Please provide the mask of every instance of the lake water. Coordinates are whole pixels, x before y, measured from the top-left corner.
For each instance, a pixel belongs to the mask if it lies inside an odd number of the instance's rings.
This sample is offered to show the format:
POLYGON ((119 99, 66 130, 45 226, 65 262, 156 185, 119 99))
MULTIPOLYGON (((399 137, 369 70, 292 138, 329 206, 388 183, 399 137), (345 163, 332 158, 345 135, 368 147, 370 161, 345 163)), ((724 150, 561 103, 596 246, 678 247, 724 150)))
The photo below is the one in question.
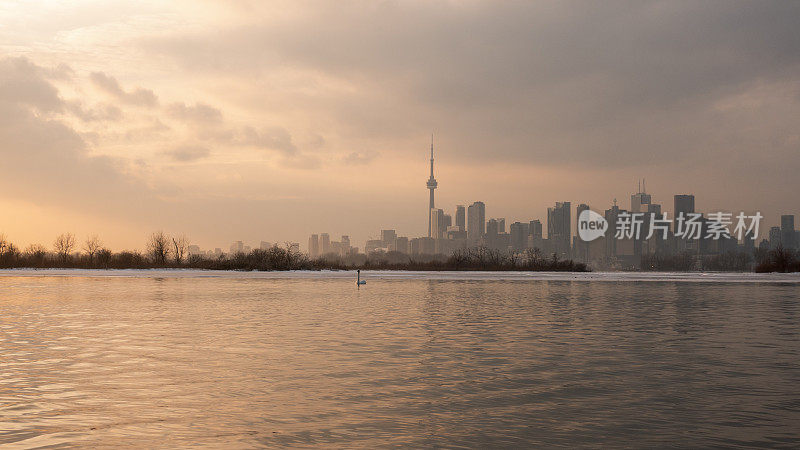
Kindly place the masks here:
POLYGON ((258 447, 269 446, 383 447, 656 446, 800 446, 800 275, 632 274, 363 273, 368 285, 356 289, 352 272, 263 274, 175 271, 0 271, 0 444, 20 446, 258 447))

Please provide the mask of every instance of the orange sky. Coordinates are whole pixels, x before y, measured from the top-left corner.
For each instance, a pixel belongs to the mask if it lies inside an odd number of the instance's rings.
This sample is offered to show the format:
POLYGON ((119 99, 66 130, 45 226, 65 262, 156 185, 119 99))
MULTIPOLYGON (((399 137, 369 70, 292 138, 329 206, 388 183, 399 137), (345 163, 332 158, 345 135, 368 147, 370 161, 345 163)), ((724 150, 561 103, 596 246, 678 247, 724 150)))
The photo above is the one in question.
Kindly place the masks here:
POLYGON ((305 243, 310 233, 348 234, 359 247, 382 228, 396 228, 401 235, 418 236, 426 231, 428 147, 431 130, 437 134, 437 206, 451 213, 456 204, 487 203, 487 217, 506 217, 507 223, 545 218, 546 208, 558 200, 585 203, 602 212, 616 198, 626 207, 640 177, 646 177, 649 192, 670 211, 673 193, 695 193, 699 210, 761 211, 773 225, 779 214, 800 212, 797 152, 800 148, 800 38, 796 31, 797 3, 630 3, 497 2, 479 1, 352 1, 202 2, 38 1, 0 4, 0 154, 5 174, 0 181, 0 231, 21 247, 33 242, 49 245, 59 232, 74 232, 80 240, 95 232, 111 249, 142 248, 151 230, 184 233, 201 248, 226 247, 234 240, 305 243))

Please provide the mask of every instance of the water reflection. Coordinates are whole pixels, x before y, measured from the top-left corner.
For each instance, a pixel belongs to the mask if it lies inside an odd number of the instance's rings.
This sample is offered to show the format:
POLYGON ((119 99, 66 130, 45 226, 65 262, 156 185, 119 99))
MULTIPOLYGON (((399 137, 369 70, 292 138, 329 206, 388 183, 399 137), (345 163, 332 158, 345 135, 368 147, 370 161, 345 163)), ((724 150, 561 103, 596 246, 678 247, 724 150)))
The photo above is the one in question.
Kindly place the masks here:
POLYGON ((655 446, 670 442, 686 446, 800 445, 797 433, 800 409, 797 324, 799 287, 795 284, 728 283, 445 280, 379 280, 358 291, 350 279, 7 277, 0 280, 0 352, 0 444, 173 447, 191 444, 249 446, 313 445, 371 447, 382 445, 423 446, 655 446))

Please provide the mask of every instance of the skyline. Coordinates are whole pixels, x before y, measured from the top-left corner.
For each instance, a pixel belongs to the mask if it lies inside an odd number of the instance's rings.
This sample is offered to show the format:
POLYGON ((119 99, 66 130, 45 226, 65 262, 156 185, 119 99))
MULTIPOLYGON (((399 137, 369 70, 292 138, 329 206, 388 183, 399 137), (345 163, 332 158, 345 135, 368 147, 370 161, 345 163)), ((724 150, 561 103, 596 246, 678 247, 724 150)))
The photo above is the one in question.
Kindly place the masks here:
POLYGON ((0 232, 21 246, 49 242, 63 232, 75 233, 79 240, 96 233, 112 249, 142 249, 147 235, 156 230, 185 235, 203 248, 226 247, 232 241, 304 242, 311 233, 347 234, 360 244, 389 224, 407 236, 425 236, 419 187, 424 145, 432 127, 436 134, 437 206, 451 213, 457 204, 484 201, 490 217, 543 219, 555 200, 606 208, 614 198, 626 199, 636 179, 644 177, 660 202, 669 205, 669 193, 695 193, 698 210, 759 211, 765 216, 763 231, 779 224, 780 214, 800 214, 798 151, 800 135, 793 118, 800 115, 800 41, 793 20, 800 6, 790 3, 609 3, 573 8, 556 3, 424 2, 175 2, 86 2, 30 2, 0 6, 0 149, 7 170, 0 182, 0 232))
MULTIPOLYGON (((574 208, 571 205, 575 200, 550 202, 555 204, 555 208, 548 206, 543 217, 535 215, 521 218, 515 217, 511 219, 498 215, 490 216, 486 214, 486 203, 479 200, 453 205, 452 210, 453 214, 447 214, 446 210, 436 207, 434 201, 434 189, 439 186, 434 177, 433 136, 431 142, 430 177, 425 187, 430 191, 429 204, 431 212, 436 211, 444 215, 456 225, 459 219, 465 221, 462 225, 462 231, 466 234, 468 230, 473 230, 472 226, 466 227, 465 207, 469 206, 470 210, 478 204, 481 208, 481 218, 480 225, 485 231, 492 221, 501 220, 504 228, 507 221, 509 226, 521 220, 526 223, 529 219, 539 223, 541 234, 549 238, 551 226, 548 219, 553 211, 560 209, 564 204, 568 208, 566 214, 569 219, 572 209, 576 210, 575 219, 580 213, 581 209, 588 209, 600 213, 608 207, 618 207, 622 210, 631 211, 639 211, 639 207, 642 203, 651 204, 656 204, 659 212, 663 211, 672 214, 674 219, 679 202, 690 202, 688 209, 704 214, 708 212, 695 207, 696 198, 694 194, 672 194, 674 205, 672 209, 662 207, 661 203, 652 200, 653 194, 646 192, 645 178, 637 179, 638 187, 635 194, 629 194, 630 203, 619 205, 616 196, 609 205, 593 207, 585 203, 576 204, 574 208)), ((232 254, 258 248, 265 249, 276 245, 280 247, 290 246, 297 251, 301 250, 305 253, 314 253, 310 244, 304 247, 302 243, 304 239, 286 240, 282 241, 261 239, 252 241, 238 239, 233 241, 229 246, 224 243, 207 247, 201 245, 179 232, 175 235, 187 240, 189 246, 209 255, 232 254), (230 246, 230 251, 224 250, 230 246), (251 242, 255 245, 246 245, 251 242), (238 250, 233 249, 238 246, 238 250)), ((794 217, 794 212, 783 212, 773 224, 768 217, 763 217, 759 234, 755 240, 756 248, 762 240, 771 240, 770 229, 785 227, 785 218, 789 216, 794 217)), ((311 236, 340 236, 347 241, 347 245, 357 251, 368 253, 367 246, 359 246, 357 241, 351 239, 351 235, 325 232, 317 230, 311 236)), ((379 227, 381 231, 369 235, 364 241, 377 240, 382 240, 384 231, 389 231, 398 236, 396 228, 389 228, 384 224, 379 227)), ((556 230, 556 233, 577 236, 577 223, 573 220, 567 220, 562 226, 569 226, 568 230, 556 230)), ((418 237, 432 237, 432 228, 433 214, 427 214, 428 226, 427 235, 423 234, 416 236, 409 235, 403 238, 410 239, 418 237)), ((112 249, 101 238, 99 242, 105 247, 114 250, 131 250, 142 251, 139 247, 112 249)), ((86 238, 98 239, 97 233, 86 235, 86 238)), ((468 241, 473 241, 478 238, 470 237, 468 241)), ((28 244, 42 244, 42 242, 32 242, 28 244)), ((511 233, 510 228, 502 233, 511 233)), ((9 238, 0 232, 0 237, 9 238)), ((572 246, 573 242, 568 242, 566 246, 572 246)), ((22 250, 18 242, 13 242, 22 250)), ((76 249, 77 253, 81 251, 80 247, 76 249)), ((155 231, 163 233, 164 229, 155 231)), ((481 231, 480 236, 487 232, 481 231)), ((72 232, 66 233, 75 236, 72 232)), ((64 236, 62 232, 58 237, 64 236)))

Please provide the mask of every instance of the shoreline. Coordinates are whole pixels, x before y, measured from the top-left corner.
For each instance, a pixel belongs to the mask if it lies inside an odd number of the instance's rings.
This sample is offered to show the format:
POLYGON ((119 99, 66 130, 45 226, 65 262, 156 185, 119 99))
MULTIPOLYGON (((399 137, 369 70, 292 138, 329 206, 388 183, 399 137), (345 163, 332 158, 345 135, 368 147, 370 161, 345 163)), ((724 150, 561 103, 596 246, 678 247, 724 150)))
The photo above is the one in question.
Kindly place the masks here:
MULTIPOLYGON (((368 280, 394 281, 411 280, 472 281, 554 281, 601 282, 695 282, 728 283, 793 283, 800 284, 800 273, 707 272, 562 272, 540 271, 421 271, 399 270, 361 270, 363 277, 368 280)), ((254 271, 171 268, 145 269, 121 269, 15 268, 13 269, 0 269, 0 279, 20 277, 32 278, 37 277, 53 277, 128 278, 207 278, 278 279, 338 280, 355 278, 355 270, 326 269, 320 270, 254 271)))

